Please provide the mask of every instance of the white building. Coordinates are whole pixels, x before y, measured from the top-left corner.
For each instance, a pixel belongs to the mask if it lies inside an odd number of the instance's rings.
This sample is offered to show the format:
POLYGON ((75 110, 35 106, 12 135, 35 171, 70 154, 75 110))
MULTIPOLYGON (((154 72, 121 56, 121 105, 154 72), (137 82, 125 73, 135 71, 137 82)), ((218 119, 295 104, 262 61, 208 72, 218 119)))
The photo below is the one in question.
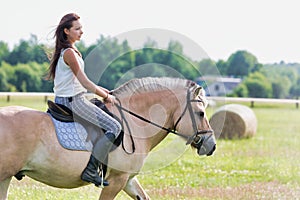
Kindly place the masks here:
POLYGON ((225 96, 228 94, 232 93, 235 88, 242 82, 242 79, 240 78, 220 77, 201 77, 196 80, 196 82, 200 85, 201 85, 205 88, 207 96, 225 96))

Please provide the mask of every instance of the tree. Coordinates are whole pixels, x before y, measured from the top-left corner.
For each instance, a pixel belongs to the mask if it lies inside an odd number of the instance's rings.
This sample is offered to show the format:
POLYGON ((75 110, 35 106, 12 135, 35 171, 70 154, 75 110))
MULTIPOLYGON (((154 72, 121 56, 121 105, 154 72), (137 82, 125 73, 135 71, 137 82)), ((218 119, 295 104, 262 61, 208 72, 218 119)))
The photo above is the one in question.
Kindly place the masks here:
POLYGON ((227 62, 228 64, 227 74, 231 76, 242 77, 246 76, 249 74, 259 70, 262 66, 263 65, 259 64, 256 57, 250 53, 246 51, 237 51, 237 52, 233 54, 229 57, 227 62))
POLYGON ((6 60, 6 59, 8 56, 10 52, 9 51, 8 44, 4 42, 0 41, 0 65, 2 61, 6 60))
POLYGON ((33 61, 38 63, 41 64, 45 62, 49 62, 49 59, 46 53, 46 51, 48 51, 47 47, 44 45, 37 45, 33 46, 31 51, 32 55, 30 61, 33 61))
POLYGON ((199 70, 202 76, 213 75, 220 75, 220 73, 214 61, 208 58, 206 59, 204 59, 200 61, 198 65, 199 65, 199 70))
POLYGON ((285 98, 290 96, 289 91, 290 93, 291 85, 296 84, 298 75, 296 68, 286 66, 278 65, 265 65, 260 71, 272 84, 273 97, 276 98, 285 98))
POLYGON ((32 60, 32 56, 31 49, 29 42, 25 41, 26 40, 21 40, 19 45, 14 47, 13 51, 10 54, 7 59, 7 62, 12 65, 16 65, 18 63, 27 63, 31 61, 32 60))
MULTIPOLYGON (((46 45, 42 44, 38 44, 37 36, 32 34, 29 40, 28 41, 24 40, 20 40, 20 43, 13 48, 12 52, 11 52, 3 59, 7 62, 12 65, 16 65, 19 63, 23 63, 23 64, 31 62, 36 62, 41 64, 45 62, 49 62, 48 56, 47 55, 47 51, 49 51, 48 47, 46 45)), ((1 50, 1 44, 0 46, 0 52, 1 50)), ((0 59, 1 61, 1 57, 0 55, 0 59)))
POLYGON ((247 86, 243 83, 241 84, 236 88, 234 89, 233 94, 229 95, 231 96, 236 97, 248 97, 249 94, 247 86))
POLYGON ((15 68, 14 68, 9 64, 5 62, 2 62, 0 68, 0 73, 2 74, 0 78, 1 85, 0 90, 1 91, 15 92, 16 91, 16 87, 14 85, 13 79, 14 80, 16 76, 15 75, 15 68))
POLYGON ((300 94, 300 77, 299 77, 296 84, 292 86, 290 90, 290 94, 294 97, 299 98, 300 94))
POLYGON ((216 65, 218 69, 220 74, 223 75, 227 76, 228 67, 228 63, 226 61, 222 60, 218 60, 216 64, 216 65))
POLYGON ((251 74, 250 74, 248 78, 247 77, 244 84, 246 85, 248 92, 249 97, 262 98, 268 98, 272 97, 272 86, 270 82, 268 80, 262 73, 256 72, 251 74))
POLYGON ((183 53, 183 48, 182 44, 177 41, 171 40, 168 45, 168 51, 170 51, 179 55, 184 56, 183 53))
POLYGON ((130 48, 127 42, 123 40, 121 44, 117 39, 113 38, 105 38, 101 35, 97 45, 95 45, 93 49, 88 48, 88 53, 85 60, 85 70, 89 78, 95 83, 105 87, 109 89, 114 89, 115 85, 123 75, 125 73, 130 70, 133 64, 134 60, 132 56, 129 52, 131 52, 130 48))
POLYGON ((76 43, 76 46, 79 51, 80 52, 81 52, 83 58, 85 58, 86 57, 88 53, 88 49, 83 41, 79 41, 81 42, 76 43))
POLYGON ((3 69, 2 71, 0 67, 0 87, 1 91, 9 91, 9 88, 7 80, 7 76, 4 70, 3 69))
POLYGON ((36 35, 32 34, 31 34, 28 42, 29 46, 28 50, 29 58, 29 62, 36 62, 40 64, 44 63, 45 62, 49 62, 48 56, 47 55, 47 51, 49 51, 49 49, 44 44, 40 44, 38 43, 38 39, 36 35))
POLYGON ((290 80, 286 77, 282 77, 281 79, 273 80, 272 83, 272 97, 275 98, 284 98, 288 97, 290 88, 291 88, 291 84, 290 80))
POLYGON ((39 91, 41 87, 42 83, 41 71, 39 69, 38 65, 35 63, 30 63, 28 64, 19 64, 14 67, 15 69, 15 73, 14 84, 19 92, 32 92, 39 91))

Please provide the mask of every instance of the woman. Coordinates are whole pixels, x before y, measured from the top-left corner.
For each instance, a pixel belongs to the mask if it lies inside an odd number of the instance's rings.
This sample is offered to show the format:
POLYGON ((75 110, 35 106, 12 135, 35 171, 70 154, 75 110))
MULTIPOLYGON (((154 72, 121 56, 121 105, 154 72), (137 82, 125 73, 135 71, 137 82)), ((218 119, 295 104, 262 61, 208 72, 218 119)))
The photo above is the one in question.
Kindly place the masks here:
POLYGON ((56 42, 55 47, 55 51, 50 64, 48 78, 54 80, 54 84, 55 102, 62 104, 68 107, 77 115, 106 130, 105 136, 96 141, 89 161, 81 176, 82 180, 93 183, 97 186, 102 185, 106 186, 110 183, 100 177, 98 171, 99 165, 104 162, 115 139, 121 131, 121 124, 96 106, 88 101, 85 97, 87 90, 94 93, 99 96, 103 97, 104 101, 113 105, 115 101, 115 97, 109 94, 108 90, 95 84, 89 80, 84 71, 84 63, 81 54, 77 49, 75 45, 75 42, 80 40, 83 33, 81 24, 79 20, 80 18, 77 14, 71 13, 64 16, 57 27, 55 33, 56 42))

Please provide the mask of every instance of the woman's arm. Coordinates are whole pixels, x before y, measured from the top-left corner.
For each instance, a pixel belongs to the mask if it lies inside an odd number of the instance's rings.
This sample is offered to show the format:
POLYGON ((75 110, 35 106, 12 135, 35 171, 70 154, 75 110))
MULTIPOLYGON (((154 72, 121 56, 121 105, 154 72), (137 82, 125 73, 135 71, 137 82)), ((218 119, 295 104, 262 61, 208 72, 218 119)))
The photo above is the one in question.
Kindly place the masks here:
POLYGON ((106 100, 107 101, 111 102, 113 101, 109 94, 109 91, 106 89, 102 87, 98 86, 91 81, 89 79, 86 75, 84 71, 80 68, 80 64, 78 62, 75 54, 76 52, 72 49, 67 49, 65 52, 63 57, 65 62, 70 68, 79 81, 82 85, 85 88, 89 91, 94 93, 99 96, 100 96, 106 100))

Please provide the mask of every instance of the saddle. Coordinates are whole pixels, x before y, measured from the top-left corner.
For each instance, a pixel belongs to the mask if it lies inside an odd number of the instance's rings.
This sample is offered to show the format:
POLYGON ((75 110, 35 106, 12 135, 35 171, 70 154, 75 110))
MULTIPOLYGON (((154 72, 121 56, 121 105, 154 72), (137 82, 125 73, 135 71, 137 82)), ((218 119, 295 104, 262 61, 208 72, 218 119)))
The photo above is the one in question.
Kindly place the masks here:
POLYGON ((50 100, 47 101, 48 107, 48 108, 47 112, 51 114, 55 119, 64 122, 74 122, 73 113, 69 108, 61 104, 59 104, 55 103, 50 100))
MULTIPOLYGON (((47 101, 48 107, 48 108, 47 112, 51 114, 55 119, 64 122, 74 122, 73 111, 64 105, 56 103, 50 100, 47 101)), ((89 101, 94 104, 101 109, 111 116, 115 118, 115 117, 107 108, 103 102, 96 98, 94 98, 89 101)))
MULTIPOLYGON (((98 129, 99 131, 99 127, 93 124, 77 115, 74 114, 71 109, 70 109, 64 105, 56 103, 48 99, 47 104, 48 104, 48 108, 47 113, 48 113, 55 119, 59 121, 68 123, 71 122, 75 122, 74 118, 84 127, 88 130, 88 126, 93 128, 97 130, 98 129)), ((121 123, 119 118, 112 113, 111 113, 103 102, 96 98, 94 98, 89 101, 94 104, 98 107, 117 120, 121 123)), ((122 130, 119 135, 116 139, 114 143, 114 147, 110 150, 112 151, 121 144, 124 135, 124 131, 122 130)), ((103 132, 106 132, 106 130, 102 129, 103 132)))

